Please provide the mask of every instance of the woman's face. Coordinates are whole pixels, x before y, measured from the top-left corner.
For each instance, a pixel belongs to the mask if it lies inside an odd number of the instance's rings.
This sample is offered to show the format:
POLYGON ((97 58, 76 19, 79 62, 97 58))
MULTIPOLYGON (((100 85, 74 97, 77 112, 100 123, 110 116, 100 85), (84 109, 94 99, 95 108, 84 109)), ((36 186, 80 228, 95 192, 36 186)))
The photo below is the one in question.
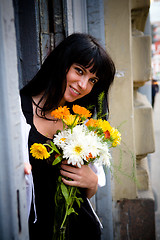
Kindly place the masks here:
POLYGON ((91 66, 90 68, 86 68, 81 65, 77 64, 72 64, 66 76, 66 79, 67 83, 65 92, 61 104, 62 102, 62 106, 66 101, 68 102, 72 102, 85 96, 90 93, 92 89, 95 84, 99 80, 96 74, 91 73, 90 70, 93 67, 91 66))

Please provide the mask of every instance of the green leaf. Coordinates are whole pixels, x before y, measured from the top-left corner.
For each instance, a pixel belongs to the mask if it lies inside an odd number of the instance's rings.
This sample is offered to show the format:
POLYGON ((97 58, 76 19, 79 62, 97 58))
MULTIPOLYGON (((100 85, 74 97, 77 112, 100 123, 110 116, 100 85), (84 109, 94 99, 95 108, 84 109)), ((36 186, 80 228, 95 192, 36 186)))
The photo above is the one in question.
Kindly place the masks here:
POLYGON ((53 142, 51 141, 50 143, 53 150, 59 154, 61 155, 61 154, 53 142))
POLYGON ((98 102, 99 110, 97 114, 97 118, 102 118, 103 110, 103 104, 105 96, 105 92, 104 91, 100 93, 98 97, 98 102))
POLYGON ((60 131, 61 133, 61 130, 57 130, 56 133, 57 135, 60 131))
POLYGON ((81 117, 82 122, 83 122, 87 119, 85 117, 81 117))
POLYGON ((61 190, 64 197, 68 205, 69 203, 70 200, 69 199, 69 193, 67 187, 63 184, 65 183, 61 182, 61 190))
POLYGON ((78 194, 81 194, 80 190, 77 188, 76 191, 78 194))
POLYGON ((72 207, 68 209, 67 214, 67 215, 71 215, 69 214, 74 213, 78 215, 77 211, 76 213, 74 209, 74 207, 73 209, 72 207))
POLYGON ((68 203, 70 206, 73 200, 71 195, 68 200, 68 203))
POLYGON ((81 203, 79 199, 77 198, 76 197, 76 201, 80 209, 80 207, 81 203))
POLYGON ((61 163, 62 158, 63 157, 59 156, 53 161, 52 165, 55 165, 59 163, 60 161, 61 163))
POLYGON ((61 185, 62 178, 60 175, 58 178, 58 181, 61 185))
POLYGON ((75 199, 80 209, 80 206, 83 201, 83 200, 84 199, 80 198, 75 197, 75 199))

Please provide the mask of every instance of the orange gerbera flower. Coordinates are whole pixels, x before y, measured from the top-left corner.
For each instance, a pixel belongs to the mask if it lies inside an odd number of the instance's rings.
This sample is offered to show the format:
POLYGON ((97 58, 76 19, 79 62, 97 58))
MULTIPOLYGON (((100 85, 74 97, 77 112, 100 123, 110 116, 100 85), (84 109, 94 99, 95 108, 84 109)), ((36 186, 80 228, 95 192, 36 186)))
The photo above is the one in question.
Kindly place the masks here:
POLYGON ((94 159, 95 157, 94 158, 90 152, 88 156, 86 156, 86 160, 88 161, 90 159, 94 159))
POLYGON ((97 120, 92 118, 88 120, 85 124, 88 128, 89 126, 92 127, 97 127, 97 120))
POLYGON ((56 109, 51 112, 51 116, 54 116, 55 118, 62 119, 66 118, 69 114, 70 115, 69 107, 68 109, 65 105, 64 107, 60 106, 60 107, 57 108, 59 109, 56 109))
POLYGON ((88 118, 89 117, 92 115, 90 111, 85 108, 78 105, 73 105, 73 109, 72 107, 74 113, 80 115, 82 117, 88 118))

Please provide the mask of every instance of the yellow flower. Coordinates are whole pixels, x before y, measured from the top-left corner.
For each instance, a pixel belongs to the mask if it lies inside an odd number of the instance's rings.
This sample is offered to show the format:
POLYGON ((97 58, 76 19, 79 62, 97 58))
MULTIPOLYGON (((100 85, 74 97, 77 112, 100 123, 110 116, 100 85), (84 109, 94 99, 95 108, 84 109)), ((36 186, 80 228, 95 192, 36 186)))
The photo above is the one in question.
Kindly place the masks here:
POLYGON ((68 109, 65 105, 64 107, 60 106, 60 107, 57 108, 59 109, 56 109, 51 112, 51 116, 54 116, 55 118, 62 119, 66 118, 69 114, 70 115, 69 107, 68 109))
POLYGON ((98 123, 98 127, 100 127, 103 131, 104 132, 108 131, 111 132, 112 128, 113 127, 111 127, 109 122, 105 120, 100 119, 96 122, 98 123))
POLYGON ((47 150, 45 146, 41 144, 35 143, 31 146, 30 151, 30 152, 34 158, 35 157, 37 159, 46 159, 50 157, 50 155, 47 150))
POLYGON ((64 120, 65 124, 69 126, 70 126, 74 123, 73 127, 74 125, 75 127, 78 123, 80 119, 80 118, 75 115, 69 114, 71 115, 66 116, 66 118, 64 120), (76 121, 75 119, 76 117, 76 121))
POLYGON ((113 140, 112 145, 113 147, 117 147, 115 146, 120 145, 121 139, 121 134, 120 133, 117 129, 113 128, 112 127, 111 134, 111 139, 113 140))
POLYGON ((72 107, 74 113, 80 115, 82 117, 88 118, 89 117, 92 115, 90 111, 85 108, 78 105, 73 105, 73 109, 72 107))

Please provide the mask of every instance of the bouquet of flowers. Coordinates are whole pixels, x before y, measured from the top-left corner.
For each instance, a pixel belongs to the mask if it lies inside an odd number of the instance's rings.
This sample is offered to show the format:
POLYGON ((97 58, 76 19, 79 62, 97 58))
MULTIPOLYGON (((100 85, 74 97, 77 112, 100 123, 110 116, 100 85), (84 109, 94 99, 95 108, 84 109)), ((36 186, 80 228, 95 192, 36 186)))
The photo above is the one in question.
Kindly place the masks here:
MULTIPOLYGON (((84 164, 90 164, 97 163, 101 166, 102 164, 110 168, 111 164, 111 156, 108 148, 115 147, 120 144, 121 139, 121 135, 119 131, 111 126, 108 121, 100 119, 95 119, 91 118, 91 112, 85 108, 78 105, 74 105, 72 109, 74 114, 70 114, 70 109, 65 106, 52 111, 51 115, 58 119, 61 119, 63 122, 63 130, 61 131, 58 130, 54 138, 50 143, 43 144, 34 143, 31 147, 30 151, 35 158, 44 159, 49 158, 53 153, 55 157, 52 165, 60 164, 62 160, 66 159, 69 164, 75 165, 80 168, 84 164)), ((52 239, 65 239, 65 234, 68 216, 72 213, 77 214, 74 208, 75 202, 80 207, 82 200, 80 192, 78 187, 68 186, 63 183, 59 175, 57 182, 57 190, 55 196, 55 212, 56 218, 55 218, 53 234, 54 238, 52 239)))

